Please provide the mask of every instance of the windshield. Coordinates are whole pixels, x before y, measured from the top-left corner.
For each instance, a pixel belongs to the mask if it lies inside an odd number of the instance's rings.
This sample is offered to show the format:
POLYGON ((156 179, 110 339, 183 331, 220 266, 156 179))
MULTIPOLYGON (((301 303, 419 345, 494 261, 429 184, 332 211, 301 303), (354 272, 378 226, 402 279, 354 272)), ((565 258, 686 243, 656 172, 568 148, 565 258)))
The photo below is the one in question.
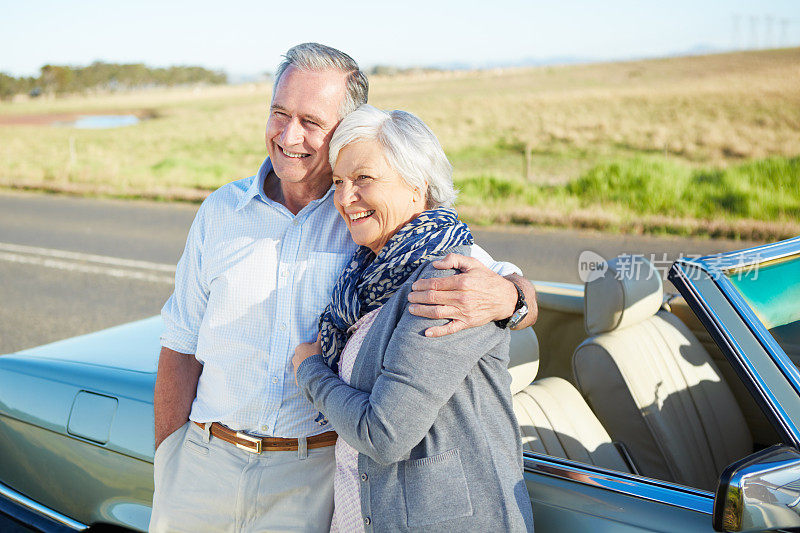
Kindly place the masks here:
POLYGON ((751 267, 727 270, 724 274, 738 290, 760 320, 787 354, 797 364, 800 360, 800 256, 796 255, 760 264, 751 267))

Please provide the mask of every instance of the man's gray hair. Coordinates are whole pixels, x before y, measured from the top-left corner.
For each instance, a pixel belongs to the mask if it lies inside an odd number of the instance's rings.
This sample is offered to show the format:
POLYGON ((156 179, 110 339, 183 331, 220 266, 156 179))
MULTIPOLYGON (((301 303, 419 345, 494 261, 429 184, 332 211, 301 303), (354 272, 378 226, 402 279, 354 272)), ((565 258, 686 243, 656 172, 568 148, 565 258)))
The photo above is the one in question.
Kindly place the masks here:
POLYGON ((366 75, 360 70, 356 62, 348 55, 334 48, 317 43, 303 43, 290 48, 284 56, 284 60, 279 64, 274 77, 273 98, 281 78, 289 66, 302 70, 316 72, 327 70, 335 70, 347 75, 346 80, 346 93, 339 111, 339 119, 343 118, 363 104, 367 103, 369 86, 366 75))
POLYGON ((363 105, 343 119, 335 131, 330 142, 329 153, 330 164, 333 169, 340 151, 350 144, 360 141, 374 141, 378 142, 389 165, 412 187, 417 187, 426 192, 426 208, 449 207, 453 205, 457 195, 452 182, 452 168, 436 136, 421 119, 410 113, 398 110, 384 111, 369 105, 363 105))

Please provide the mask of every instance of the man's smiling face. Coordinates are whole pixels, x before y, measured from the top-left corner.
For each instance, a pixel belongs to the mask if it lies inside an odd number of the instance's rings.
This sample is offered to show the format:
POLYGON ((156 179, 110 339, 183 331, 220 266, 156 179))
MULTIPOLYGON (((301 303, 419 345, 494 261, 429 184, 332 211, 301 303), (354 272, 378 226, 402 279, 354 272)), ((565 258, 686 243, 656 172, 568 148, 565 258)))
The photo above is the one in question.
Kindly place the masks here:
POLYGON ((298 183, 321 180, 330 183, 332 171, 328 159, 329 141, 339 121, 339 110, 345 94, 345 74, 332 70, 317 72, 306 71, 290 66, 283 74, 273 96, 266 132, 266 145, 275 173, 282 182, 298 183))

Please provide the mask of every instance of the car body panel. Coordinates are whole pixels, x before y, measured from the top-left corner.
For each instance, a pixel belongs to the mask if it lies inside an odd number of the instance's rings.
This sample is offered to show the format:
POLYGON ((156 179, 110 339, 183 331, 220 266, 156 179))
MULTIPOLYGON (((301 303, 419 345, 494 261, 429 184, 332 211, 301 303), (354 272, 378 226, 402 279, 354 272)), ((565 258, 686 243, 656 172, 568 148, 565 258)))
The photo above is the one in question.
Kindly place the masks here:
POLYGON ((26 497, 20 493, 0 483, 0 531, 27 532, 39 532, 44 531, 54 533, 64 533, 84 530, 87 526, 26 497))
MULTIPOLYGON (((568 531, 572 533, 663 532, 709 533, 713 530, 711 526, 711 505, 707 505, 707 512, 700 512, 673 506, 625 494, 617 491, 578 482, 559 476, 552 476, 525 471, 525 477, 534 510, 536 532, 559 532, 568 531)), ((713 498, 709 495, 709 500, 713 503, 713 498)))
POLYGON ((147 530, 153 489, 152 462, 154 453, 153 396, 161 321, 156 317, 0 357, 0 482, 38 503, 81 523, 110 523, 138 530, 147 530))
POLYGON ((163 326, 159 316, 153 316, 145 319, 87 334, 20 351, 16 355, 89 364, 122 369, 133 372, 156 373, 158 354, 160 350, 160 336, 163 326))
POLYGON ((88 524, 99 522, 120 524, 139 529, 146 529, 153 489, 152 464, 146 461, 132 458, 95 444, 82 441, 26 423, 0 416, 0 446, 5 453, 0 464, 0 479, 12 488, 39 503, 80 522, 88 524))
POLYGON ((116 399, 118 403, 116 412, 111 422, 106 448, 138 459, 152 462, 154 436, 152 403, 155 374, 126 371, 112 368, 57 361, 31 360, 24 356, 0 356, 0 416, 21 421, 60 434, 67 435, 69 422, 76 401, 82 390, 116 399))

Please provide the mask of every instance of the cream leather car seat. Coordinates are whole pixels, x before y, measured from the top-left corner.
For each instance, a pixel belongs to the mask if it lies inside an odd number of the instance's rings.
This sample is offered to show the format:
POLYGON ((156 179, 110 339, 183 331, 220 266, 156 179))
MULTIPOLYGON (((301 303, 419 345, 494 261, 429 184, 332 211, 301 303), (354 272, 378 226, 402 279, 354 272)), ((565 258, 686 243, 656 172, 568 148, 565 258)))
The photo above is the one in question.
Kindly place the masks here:
POLYGON ((538 371, 539 361, 539 350, 537 338, 531 327, 523 330, 511 332, 511 357, 509 368, 512 378, 511 388, 514 409, 522 434, 523 449, 540 453, 628 472, 629 468, 607 434, 576 389, 564 379, 551 377, 533 381, 538 371))
POLYGON ((590 337, 577 347, 573 357, 573 370, 576 384, 611 437, 625 444, 642 475, 709 490, 713 490, 724 466, 752 452, 753 442, 742 413, 731 391, 707 352, 690 330, 671 313, 660 311, 663 295, 660 275, 649 261, 640 256, 620 256, 610 261, 604 274, 585 284, 585 325, 590 337))

